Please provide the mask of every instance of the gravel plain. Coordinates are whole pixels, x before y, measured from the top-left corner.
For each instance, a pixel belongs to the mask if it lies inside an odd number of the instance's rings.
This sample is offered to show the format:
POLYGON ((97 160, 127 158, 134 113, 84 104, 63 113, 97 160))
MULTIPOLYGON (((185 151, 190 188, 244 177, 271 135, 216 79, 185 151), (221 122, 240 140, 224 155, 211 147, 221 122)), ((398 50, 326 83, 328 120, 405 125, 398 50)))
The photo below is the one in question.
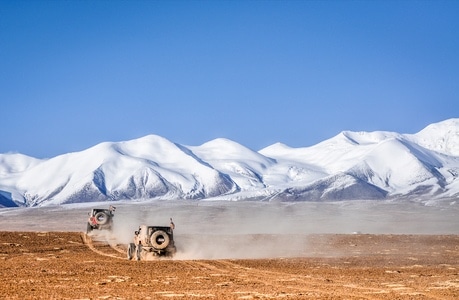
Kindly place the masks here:
MULTIPOLYGON (((250 259, 159 259, 151 261, 129 261, 125 258, 124 245, 117 245, 76 232, 42 232, 2 231, 0 235, 0 298, 5 299, 459 299, 459 235, 344 234, 292 235, 297 244, 316 245, 308 248, 309 254, 301 257, 250 259)), ((256 240, 268 239, 273 242, 285 243, 286 236, 266 235, 257 235, 244 238, 256 240)))

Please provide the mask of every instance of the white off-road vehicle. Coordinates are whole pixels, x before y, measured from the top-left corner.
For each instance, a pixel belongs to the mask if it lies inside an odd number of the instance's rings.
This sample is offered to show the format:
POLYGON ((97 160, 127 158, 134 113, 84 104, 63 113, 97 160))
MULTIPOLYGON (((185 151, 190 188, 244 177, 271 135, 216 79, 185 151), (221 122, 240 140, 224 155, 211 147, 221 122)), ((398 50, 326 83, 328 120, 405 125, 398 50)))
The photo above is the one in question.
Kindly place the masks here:
POLYGON ((113 222, 114 212, 116 208, 114 206, 110 206, 109 209, 102 209, 98 208, 92 209, 90 213, 88 213, 89 216, 87 224, 87 233, 89 233, 94 230, 111 230, 113 225, 113 222))
POLYGON ((137 231, 135 231, 134 243, 129 243, 127 251, 127 257, 129 261, 135 257, 136 260, 147 260, 159 257, 171 257, 176 253, 176 249, 173 234, 174 224, 171 219, 171 226, 153 226, 141 225, 137 231))

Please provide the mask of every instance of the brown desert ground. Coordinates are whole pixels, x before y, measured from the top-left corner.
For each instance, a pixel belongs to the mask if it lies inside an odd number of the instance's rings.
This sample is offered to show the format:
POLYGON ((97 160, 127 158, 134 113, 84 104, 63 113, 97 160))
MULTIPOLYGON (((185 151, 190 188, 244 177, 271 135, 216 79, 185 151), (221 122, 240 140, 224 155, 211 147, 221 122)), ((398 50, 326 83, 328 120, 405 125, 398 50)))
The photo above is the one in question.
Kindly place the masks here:
MULTIPOLYGON (((0 232, 0 299, 7 299, 459 299, 459 235, 372 235, 368 234, 291 236, 295 239, 304 239, 305 244, 313 245, 315 250, 302 257, 255 259, 184 260, 172 259, 159 259, 151 261, 127 261, 122 245, 111 245, 102 241, 95 242, 83 233, 71 232, 0 232)), ((257 239, 276 239, 272 236, 258 236, 257 239)))

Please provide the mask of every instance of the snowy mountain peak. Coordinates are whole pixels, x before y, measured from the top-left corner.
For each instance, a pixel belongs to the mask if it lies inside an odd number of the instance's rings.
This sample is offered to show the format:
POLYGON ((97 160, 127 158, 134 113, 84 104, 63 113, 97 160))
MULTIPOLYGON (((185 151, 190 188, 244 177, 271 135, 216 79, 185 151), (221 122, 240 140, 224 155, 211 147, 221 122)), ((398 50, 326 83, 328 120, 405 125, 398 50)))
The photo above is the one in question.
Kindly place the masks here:
POLYGON ((258 152, 256 152, 238 143, 228 139, 223 138, 219 138, 205 143, 200 146, 189 146, 187 147, 200 157, 207 161, 208 160, 231 160, 235 161, 242 160, 248 160, 269 163, 269 159, 268 159, 258 152))
POLYGON ((39 164, 42 160, 18 153, 7 153, 5 154, 0 154, 0 174, 5 174, 22 172, 27 169, 39 164))
POLYGON ((292 148, 287 145, 283 143, 278 142, 276 143, 271 145, 264 148, 259 151, 261 153, 280 153, 278 152, 288 151, 292 148))
POLYGON ((212 140, 205 143, 199 146, 195 147, 191 146, 191 148, 198 148, 202 151, 224 151, 226 155, 227 154, 239 154, 242 152, 251 152, 252 150, 236 142, 229 139, 223 138, 219 138, 212 140))
POLYGON ((437 123, 431 124, 429 125, 419 132, 413 135, 412 136, 416 143, 428 149, 432 150, 449 155, 459 156, 459 118, 453 118, 437 123))

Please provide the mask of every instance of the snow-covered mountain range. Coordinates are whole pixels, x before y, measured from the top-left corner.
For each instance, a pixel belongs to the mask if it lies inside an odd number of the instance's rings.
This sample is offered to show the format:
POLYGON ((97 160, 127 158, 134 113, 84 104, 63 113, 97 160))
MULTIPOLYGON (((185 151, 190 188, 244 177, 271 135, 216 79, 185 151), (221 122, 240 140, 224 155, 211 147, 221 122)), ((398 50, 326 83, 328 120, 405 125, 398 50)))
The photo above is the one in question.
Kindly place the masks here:
POLYGON ((63 154, 49 159, 38 159, 20 154, 0 154, 0 207, 19 206, 40 206, 83 202, 110 201, 132 199, 196 199, 304 201, 405 198, 434 199, 459 196, 459 118, 432 124, 415 134, 404 134, 383 131, 369 132, 358 132, 344 131, 329 139, 310 147, 292 148, 280 143, 274 144, 257 152, 228 139, 219 138, 198 146, 185 146, 155 135, 150 135, 134 140, 119 142, 105 142, 80 152, 63 154))

